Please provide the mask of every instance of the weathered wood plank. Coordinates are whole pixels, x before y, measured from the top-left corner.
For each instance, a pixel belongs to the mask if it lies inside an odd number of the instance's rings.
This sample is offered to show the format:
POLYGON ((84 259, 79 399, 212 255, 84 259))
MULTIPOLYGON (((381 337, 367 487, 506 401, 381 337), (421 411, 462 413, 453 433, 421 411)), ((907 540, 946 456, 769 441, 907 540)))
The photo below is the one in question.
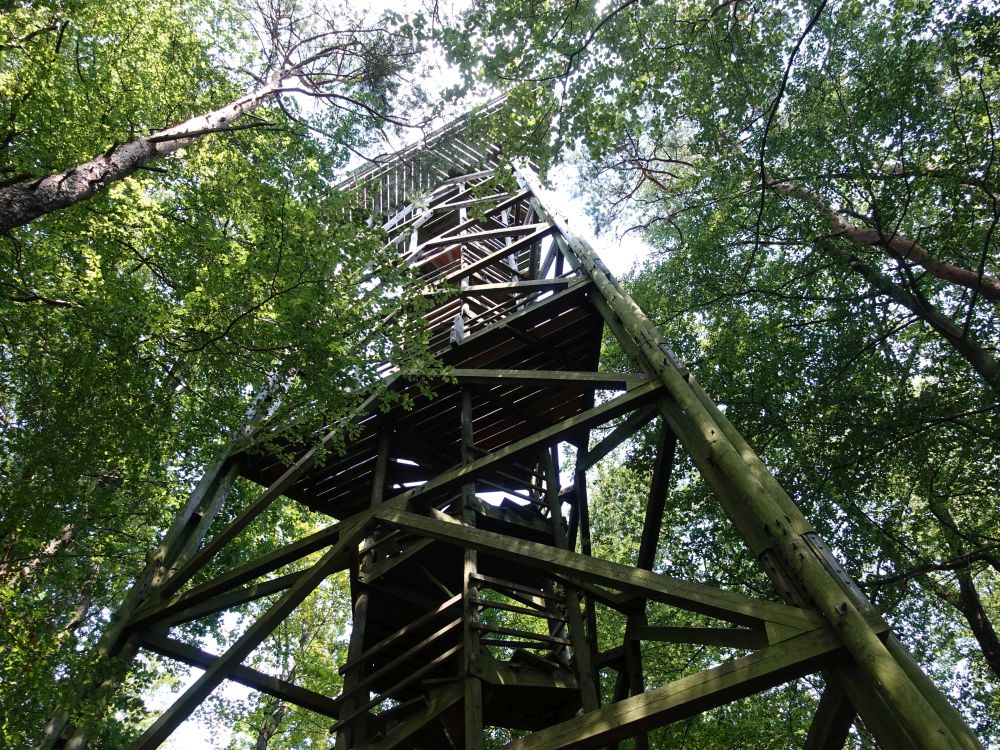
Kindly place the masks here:
POLYGON ((829 628, 822 627, 787 642, 675 681, 662 687, 615 703, 514 741, 504 746, 508 750, 559 750, 563 748, 593 748, 629 737, 733 701, 810 672, 842 647, 839 640, 829 628))
MULTIPOLYGON (((452 369, 447 375, 463 383, 494 385, 499 384, 543 386, 556 387, 562 385, 568 387, 576 387, 583 385, 609 390, 623 390, 631 386, 653 381, 650 377, 643 373, 616 373, 552 370, 486 369, 452 369)), ((650 410, 650 419, 658 412, 653 406, 650 410)))
MULTIPOLYGON (((326 696, 247 667, 237 666, 230 673, 228 679, 251 688, 326 716, 336 719, 338 715, 338 707, 334 701, 326 696)), ((155 634, 147 634, 143 640, 143 645, 146 649, 171 659, 177 660, 201 669, 210 668, 220 657, 163 635, 155 634)))
POLYGON ((266 612, 177 699, 136 741, 132 746, 134 750, 151 750, 158 747, 238 665, 324 580, 332 573, 345 550, 359 541, 364 531, 364 522, 351 519, 339 525, 340 534, 338 539, 324 555, 266 612))
POLYGON ((455 523, 446 523, 409 512, 387 509, 376 514, 380 520, 426 536, 562 575, 577 577, 604 586, 642 595, 651 599, 739 624, 759 626, 768 620, 801 628, 811 628, 822 621, 817 614, 788 605, 751 599, 741 594, 642 570, 539 543, 516 539, 455 523))

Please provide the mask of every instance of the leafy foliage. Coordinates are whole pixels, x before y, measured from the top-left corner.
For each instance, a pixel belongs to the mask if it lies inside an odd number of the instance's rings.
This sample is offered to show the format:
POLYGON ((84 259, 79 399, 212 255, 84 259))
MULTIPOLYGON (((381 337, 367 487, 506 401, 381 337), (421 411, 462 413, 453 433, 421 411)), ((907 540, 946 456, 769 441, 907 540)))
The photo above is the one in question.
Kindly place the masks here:
MULTIPOLYGON (((351 197, 332 182, 351 151, 369 140, 373 121, 355 109, 306 107, 291 99, 275 99, 244 126, 195 142, 79 203, 0 236, 0 638, 1 745, 26 747, 73 685, 66 677, 88 671, 86 654, 206 464, 227 444, 267 425, 291 425, 288 440, 311 440, 378 386, 377 366, 426 367, 419 311, 423 302, 406 293, 408 274, 364 216, 351 215, 351 197)), ((247 17, 228 3, 91 2, 15 4, 0 15, 0 119, 6 127, 0 145, 0 174, 9 185, 58 172, 157 129, 225 104, 241 93, 251 64, 247 17)), ((135 697, 153 676, 140 671, 127 691, 92 720, 116 736, 131 732, 144 707, 135 697)), ((391 94, 396 68, 367 81, 366 107, 391 94)))

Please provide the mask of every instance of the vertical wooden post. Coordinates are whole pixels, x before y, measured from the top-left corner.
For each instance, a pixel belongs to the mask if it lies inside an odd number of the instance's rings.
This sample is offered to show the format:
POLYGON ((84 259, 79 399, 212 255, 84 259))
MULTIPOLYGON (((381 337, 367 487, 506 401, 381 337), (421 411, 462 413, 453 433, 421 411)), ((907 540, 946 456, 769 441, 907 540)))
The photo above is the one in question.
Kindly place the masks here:
MULTIPOLYGON (((353 607, 352 626, 348 649, 348 663, 353 662, 363 651, 364 638, 369 599, 368 591, 362 590, 356 594, 353 607)), ((365 740, 367 713, 365 713, 355 719, 338 731, 335 746, 336 750, 345 750, 365 740)), ((347 696, 364 677, 363 663, 359 663, 344 675, 343 694, 347 696)), ((357 695, 347 698, 342 705, 340 716, 348 716, 367 701, 367 691, 365 695, 357 695)), ((352 562, 351 580, 352 588, 359 585, 358 578, 358 561, 352 562)))
MULTIPOLYGON (((573 586, 564 585, 567 622, 575 660, 582 704, 585 711, 596 710, 599 706, 599 695, 594 678, 590 647, 587 641, 578 593, 573 586)), ((567 549, 567 540, 564 528, 559 498, 559 484, 557 467, 549 450, 542 450, 541 460, 545 474, 546 493, 545 494, 551 517, 555 546, 567 549)))
MULTIPOLYGON (((476 657, 480 648, 478 632, 475 627, 478 620, 478 590, 475 579, 477 568, 477 551, 466 549, 463 554, 463 589, 464 741, 464 750, 483 750, 483 713, 481 680, 474 675, 476 657)), ((461 409, 462 463, 467 464, 474 460, 474 443, 472 397, 469 387, 463 387, 461 394, 461 409)), ((474 482, 462 486, 462 521, 475 526, 476 516, 474 508, 476 500, 476 487, 474 482)))
MULTIPOLYGON (((574 473, 574 489, 579 515, 579 524, 581 548, 582 555, 592 556, 592 546, 586 473, 581 467, 586 463, 589 438, 589 431, 584 431, 579 442, 574 473)), ((592 668, 597 661, 598 651, 596 611, 596 604, 592 596, 584 595, 584 606, 587 634, 587 642, 592 679, 596 687, 599 683, 599 676, 592 668)), ((600 705, 600 692, 596 691, 598 706, 600 705)), ((557 457, 554 452, 553 461, 557 457)))
MULTIPOLYGON (((364 664, 357 659, 363 651, 369 601, 369 594, 359 576, 373 561, 374 552, 369 550, 360 559, 356 557, 351 566, 351 590, 355 595, 353 608, 352 627, 348 648, 347 661, 356 665, 344 675, 343 694, 350 695, 365 676, 364 664)), ((374 508, 383 501, 388 480, 392 442, 392 427, 384 422, 380 427, 378 448, 373 476, 369 507, 374 508)), ((367 739, 367 713, 360 716, 338 733, 335 749, 342 750, 358 745, 367 739)), ((367 692, 363 695, 352 695, 343 702, 342 716, 350 715, 367 702, 367 692)), ((376 538, 370 536, 365 541, 366 548, 372 546, 376 538)))

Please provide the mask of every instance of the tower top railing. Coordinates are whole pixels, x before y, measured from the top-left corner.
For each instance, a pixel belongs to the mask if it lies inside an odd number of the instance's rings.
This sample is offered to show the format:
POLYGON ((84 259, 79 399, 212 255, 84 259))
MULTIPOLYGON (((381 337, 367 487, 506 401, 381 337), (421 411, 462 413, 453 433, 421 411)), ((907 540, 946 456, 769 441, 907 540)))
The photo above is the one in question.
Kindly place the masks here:
POLYGON ((371 162, 351 172, 337 187, 344 190, 358 189, 361 209, 374 216, 389 218, 409 203, 431 193, 445 181, 457 176, 495 169, 504 162, 498 146, 480 137, 471 126, 476 120, 496 112, 504 100, 500 97, 457 118, 402 149, 375 157, 371 162))

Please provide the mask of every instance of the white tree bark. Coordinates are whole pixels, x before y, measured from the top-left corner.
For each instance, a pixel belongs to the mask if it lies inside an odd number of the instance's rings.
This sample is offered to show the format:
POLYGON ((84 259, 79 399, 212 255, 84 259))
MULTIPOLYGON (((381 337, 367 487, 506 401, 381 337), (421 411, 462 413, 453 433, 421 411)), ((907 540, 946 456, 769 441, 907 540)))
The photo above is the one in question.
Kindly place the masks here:
POLYGON ((91 198, 107 185, 130 175, 151 162, 168 155, 208 135, 226 130, 281 91, 281 83, 274 81, 214 111, 193 117, 174 126, 112 148, 106 152, 65 171, 18 183, 0 189, 0 235, 55 211, 91 198))

